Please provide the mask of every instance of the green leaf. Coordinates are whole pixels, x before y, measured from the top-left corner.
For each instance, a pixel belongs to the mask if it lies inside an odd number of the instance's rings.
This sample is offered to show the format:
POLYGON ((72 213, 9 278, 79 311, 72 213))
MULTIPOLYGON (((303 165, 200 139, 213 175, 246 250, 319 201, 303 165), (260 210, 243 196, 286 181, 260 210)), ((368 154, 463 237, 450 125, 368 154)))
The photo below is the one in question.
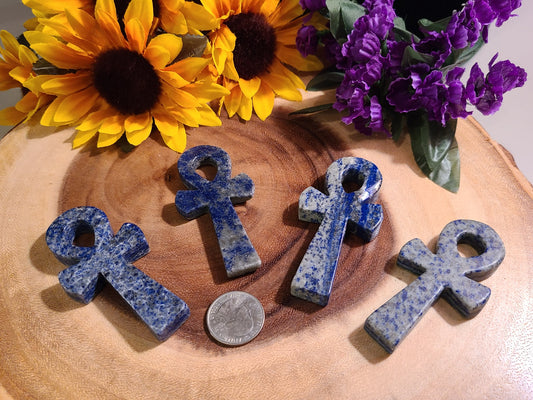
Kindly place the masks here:
POLYGON ((292 112, 288 115, 303 115, 321 112, 326 111, 333 108, 332 107, 333 103, 325 103, 327 104, 323 104, 306 108, 292 112))
POLYGON ((202 56, 207 45, 208 41, 207 37, 203 35, 198 35, 186 34, 184 35, 179 35, 182 39, 183 45, 182 49, 175 61, 178 61, 190 57, 200 57, 202 56))
POLYGON ((440 32, 444 30, 448 25, 451 19, 451 15, 447 17, 442 19, 434 22, 424 18, 419 20, 418 23, 421 28, 424 28, 421 30, 427 31, 440 32))
POLYGON ((406 67, 420 63, 432 64, 434 60, 433 56, 426 54, 420 53, 418 52, 410 46, 405 48, 403 55, 401 66, 406 67))
POLYGON ((419 40, 417 36, 410 32, 406 30, 399 27, 393 26, 394 39, 397 41, 411 42, 413 40, 414 42, 418 42, 419 40))
POLYGON ((454 138, 448 151, 438 167, 429 174, 430 179, 444 188, 454 193, 455 193, 459 190, 460 182, 460 161, 458 144, 455 138, 454 138))
POLYGON ((346 0, 326 0, 326 5, 328 9, 330 18, 330 30, 335 39, 346 39, 349 33, 352 31, 355 21, 366 14, 366 9, 361 5, 354 1, 346 0))
POLYGON ((392 138, 395 142, 399 140, 403 132, 406 125, 406 121, 405 114, 395 112, 392 116, 391 121, 391 130, 392 138))
POLYGON ((419 38, 414 34, 406 29, 405 21, 399 17, 394 18, 394 24, 393 28, 394 38, 396 41, 400 41, 411 42, 411 41, 418 42, 419 38))
POLYGON ((429 120, 426 113, 417 113, 409 115, 408 120, 408 126, 411 139, 411 145, 414 157, 417 164, 427 177, 439 185, 448 190, 455 192, 459 189, 460 169, 459 154, 455 134, 457 120, 449 120, 444 127, 438 122, 429 120))
POLYGON ((474 56, 480 49, 485 43, 481 36, 472 46, 468 46, 462 49, 454 49, 451 54, 447 59, 444 65, 446 67, 452 67, 458 65, 464 64, 474 56))
POLYGON ((306 90, 311 91, 321 91, 331 89, 336 89, 342 82, 344 78, 344 73, 337 70, 326 69, 318 73, 315 77, 311 79, 307 85, 306 90))

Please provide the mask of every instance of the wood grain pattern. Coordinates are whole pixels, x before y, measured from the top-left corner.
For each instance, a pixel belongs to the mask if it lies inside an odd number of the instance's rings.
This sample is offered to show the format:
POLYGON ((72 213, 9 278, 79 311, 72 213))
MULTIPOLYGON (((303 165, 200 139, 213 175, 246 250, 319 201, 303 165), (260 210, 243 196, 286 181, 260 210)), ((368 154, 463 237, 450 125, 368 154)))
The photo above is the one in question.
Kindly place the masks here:
POLYGON ((227 280, 209 216, 188 222, 178 214, 173 204, 176 191, 184 188, 176 171, 177 154, 164 147, 157 139, 150 139, 127 155, 116 149, 70 149, 71 130, 55 131, 35 125, 20 126, 0 141, 0 398, 78 399, 111 398, 309 399, 313 398, 404 399, 448 398, 483 399, 529 398, 533 393, 532 285, 533 189, 505 153, 472 118, 459 123, 458 135, 462 164, 462 183, 457 195, 445 191, 422 176, 412 158, 408 137, 399 146, 386 137, 364 137, 337 121, 335 113, 303 118, 287 117, 290 105, 279 101, 276 113, 264 123, 254 118, 248 123, 224 119, 222 128, 199 128, 191 130, 188 145, 211 144, 224 148, 232 159, 234 175, 245 171, 254 181, 257 191, 251 200, 235 208, 264 264, 256 273, 232 280, 227 280), (152 251, 134 264, 185 300, 191 308, 191 318, 166 342, 160 343, 109 286, 88 305, 77 304, 64 293, 56 278, 63 267, 47 249, 43 235, 48 226, 62 211, 81 204, 99 207, 107 214, 116 232, 124 222, 133 222, 143 229, 152 251), (492 288, 492 296, 484 310, 472 320, 465 320, 450 306, 440 299, 392 355, 387 355, 362 329, 367 316, 416 277, 394 265, 396 256, 402 244, 417 236, 432 249, 443 226, 457 218, 476 219, 490 225, 501 235, 508 253, 500 268, 483 283, 492 288), (334 159, 350 155, 367 158, 380 168, 384 181, 378 201, 385 209, 385 220, 378 238, 367 245, 355 237, 346 236, 329 306, 322 308, 289 296, 289 283, 318 225, 297 221, 297 203, 300 192, 311 184, 322 191, 325 171, 334 159), (259 298, 266 311, 265 329, 250 344, 234 349, 217 345, 206 333, 204 322, 206 309, 217 296, 231 290, 244 290, 259 298))

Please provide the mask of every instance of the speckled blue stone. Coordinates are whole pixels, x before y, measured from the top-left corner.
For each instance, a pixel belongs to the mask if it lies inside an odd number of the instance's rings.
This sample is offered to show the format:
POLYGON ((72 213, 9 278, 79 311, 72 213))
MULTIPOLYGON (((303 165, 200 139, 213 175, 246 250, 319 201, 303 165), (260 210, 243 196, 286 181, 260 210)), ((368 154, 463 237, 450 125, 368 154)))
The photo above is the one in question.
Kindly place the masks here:
POLYGON ((59 273, 59 282, 67 293, 73 298, 86 304, 92 300, 103 286, 102 276, 118 292, 148 326, 159 340, 165 340, 181 326, 189 316, 190 312, 186 303, 161 285, 130 264, 149 253, 149 246, 141 229, 132 223, 125 223, 115 236, 104 212, 94 207, 77 207, 64 212, 51 224, 46 233, 46 241, 49 248, 60 261, 69 267, 59 273), (74 244, 75 240, 84 233, 94 233, 94 245, 90 247, 82 247, 74 244))
POLYGON ((261 261, 248 236, 233 206, 235 204, 244 202, 252 197, 254 193, 254 183, 247 175, 242 173, 231 179, 231 159, 225 151, 215 146, 204 145, 191 148, 182 154, 177 165, 180 176, 187 187, 193 190, 177 191, 175 202, 178 211, 185 217, 189 219, 194 219, 205 213, 209 213, 213 223, 228 277, 232 278, 253 272, 261 265, 261 261), (206 179, 197 173, 198 167, 209 165, 217 168, 216 177, 211 181, 206 179))
POLYGON ((353 233, 367 241, 374 239, 378 233, 383 220, 383 214, 381 205, 371 203, 377 195, 382 183, 382 176, 376 165, 362 158, 346 157, 338 160, 331 164, 326 173, 326 195, 311 187, 307 188, 301 195, 299 201, 299 219, 308 222, 320 223, 320 227, 312 240, 294 277, 291 284, 291 294, 302 299, 324 306, 328 303, 342 243, 346 231, 353 233), (343 186, 343 181, 355 178, 363 184, 357 191, 347 193, 343 186))
POLYGON ((439 237, 436 254, 432 253, 419 239, 413 239, 402 247, 397 260, 398 265, 419 275, 417 279, 369 316, 365 323, 365 330, 390 354, 406 336, 432 305, 441 295, 455 308, 466 317, 472 317, 479 313, 488 300, 491 292, 489 288, 476 282, 485 278, 494 272, 505 257, 505 248, 499 235, 488 225, 472 220, 456 220, 446 225, 439 237), (458 250, 458 243, 468 244, 477 250, 478 255, 473 257, 462 257, 458 250))

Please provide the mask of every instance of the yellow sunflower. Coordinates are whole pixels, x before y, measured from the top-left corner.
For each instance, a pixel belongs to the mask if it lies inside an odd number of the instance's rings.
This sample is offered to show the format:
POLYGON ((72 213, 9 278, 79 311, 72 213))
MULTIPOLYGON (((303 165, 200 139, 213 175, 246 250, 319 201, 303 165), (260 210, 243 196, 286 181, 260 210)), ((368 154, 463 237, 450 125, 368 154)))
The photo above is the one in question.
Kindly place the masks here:
MULTIPOLYGON (((178 34, 198 34, 202 31, 208 31, 214 28, 216 21, 214 17, 206 10, 202 6, 191 1, 179 0, 146 0, 152 2, 154 15, 160 22, 162 29, 168 32, 178 34)), ((38 19, 44 17, 49 18, 54 17, 58 22, 63 23, 66 21, 65 10, 74 8, 86 11, 93 15, 96 0, 21 0, 25 5, 32 9, 37 18, 28 22, 25 26, 30 30, 43 30, 51 34, 54 31, 47 31, 45 26, 39 24, 38 19)), ((114 0, 115 7, 117 12, 119 23, 121 23, 130 0, 114 0)))
POLYGON ((72 72, 61 75, 41 75, 29 80, 25 85, 32 91, 43 92, 58 97, 46 108, 40 123, 46 126, 72 125, 78 129, 73 144, 76 148, 98 134, 98 147, 107 146, 116 142, 125 132, 127 140, 133 145, 138 145, 148 137, 154 123, 168 147, 180 152, 184 150, 186 142, 185 126, 195 127, 200 125, 217 126, 222 123, 207 103, 229 93, 226 89, 209 79, 195 80, 201 71, 208 65, 208 59, 190 57, 173 63, 182 48, 182 40, 178 36, 166 33, 150 38, 154 23, 152 2, 144 0, 131 0, 124 16, 125 37, 118 23, 115 5, 112 0, 97 0, 93 16, 80 9, 65 9, 68 24, 61 26, 50 20, 40 20, 43 24, 50 26, 60 34, 60 38, 40 32, 26 32, 26 37, 33 50, 56 67, 72 72))
POLYGON ((218 22, 217 28, 209 34, 212 47, 212 56, 217 71, 222 77, 222 84, 232 92, 221 100, 230 117, 236 113, 245 120, 249 120, 253 110, 263 121, 272 113, 275 95, 293 101, 300 101, 302 97, 299 89, 304 89, 305 85, 300 78, 287 67, 288 66, 300 71, 312 71, 319 70, 323 67, 317 56, 302 57, 295 45, 296 35, 303 22, 303 11, 297 0, 201 0, 204 7, 216 17, 218 22))
MULTIPOLYGON (((2 48, 0 48, 0 90, 6 90, 14 88, 22 88, 26 81, 35 75, 33 71, 33 65, 37 60, 37 56, 28 47, 19 44, 15 37, 8 32, 4 30, 0 32, 0 39, 2 43, 2 48)), ((52 100, 52 97, 41 93, 34 93, 24 89, 22 99, 14 106, 0 111, 0 125, 15 125, 24 120, 31 118, 38 109, 52 100)))

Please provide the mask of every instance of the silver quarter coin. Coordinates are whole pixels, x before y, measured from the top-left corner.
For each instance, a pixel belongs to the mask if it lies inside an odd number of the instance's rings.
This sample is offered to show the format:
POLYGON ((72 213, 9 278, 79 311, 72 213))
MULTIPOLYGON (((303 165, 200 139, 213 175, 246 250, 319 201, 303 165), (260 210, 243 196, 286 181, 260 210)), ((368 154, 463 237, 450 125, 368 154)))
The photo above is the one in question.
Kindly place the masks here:
POLYGON ((263 307, 257 298, 245 292, 239 291, 232 291, 219 296, 210 306, 207 312, 206 321, 209 332, 214 339, 223 344, 231 346, 237 346, 245 344, 249 342, 257 336, 263 327, 265 316, 263 307))

